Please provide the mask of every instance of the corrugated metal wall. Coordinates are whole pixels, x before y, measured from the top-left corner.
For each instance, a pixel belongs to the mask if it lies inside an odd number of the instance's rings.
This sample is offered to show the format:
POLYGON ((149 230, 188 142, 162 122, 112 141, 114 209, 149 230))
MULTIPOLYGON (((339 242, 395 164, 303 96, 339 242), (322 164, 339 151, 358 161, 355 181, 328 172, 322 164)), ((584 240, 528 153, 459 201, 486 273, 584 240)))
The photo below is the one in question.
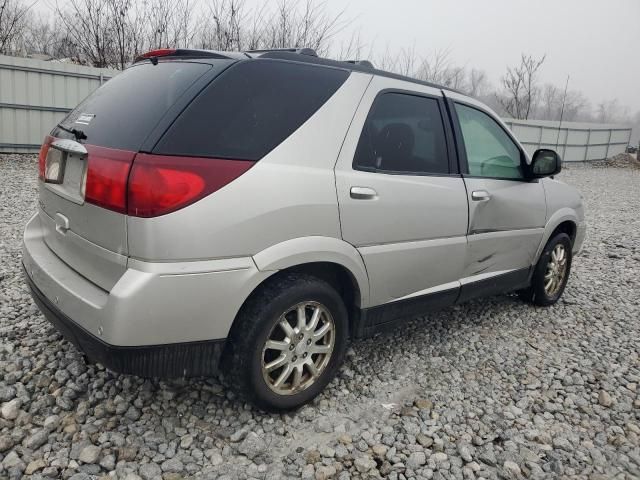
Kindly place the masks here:
POLYGON ((539 148, 549 148, 557 151, 565 161, 570 162, 599 160, 623 153, 630 142, 632 130, 631 126, 608 124, 565 122, 561 125, 556 121, 525 120, 503 119, 530 155, 539 148))
POLYGON ((68 111, 74 107, 103 82, 119 72, 115 70, 93 68, 71 64, 5 56, 0 55, 0 152, 35 152, 40 148, 44 135, 52 129, 54 125, 60 121, 68 111))
MULTIPOLYGON (((53 62, 0 55, 0 152, 37 152, 43 138, 65 114, 105 81, 117 74, 117 70, 103 69, 53 62)), ((631 127, 618 125, 606 125, 587 123, 564 122, 559 130, 558 122, 548 121, 504 119, 530 155, 538 148, 555 148, 565 161, 586 161, 606 158, 625 151, 631 136, 631 127)))

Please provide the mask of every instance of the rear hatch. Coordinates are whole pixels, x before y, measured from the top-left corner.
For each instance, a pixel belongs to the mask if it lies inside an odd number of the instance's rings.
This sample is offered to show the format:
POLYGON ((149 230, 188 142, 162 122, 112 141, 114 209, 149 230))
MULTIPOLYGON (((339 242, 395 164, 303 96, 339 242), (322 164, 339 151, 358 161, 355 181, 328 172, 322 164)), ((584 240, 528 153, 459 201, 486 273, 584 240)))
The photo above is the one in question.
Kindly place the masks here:
POLYGON ((187 61, 144 62, 133 66, 110 80, 86 99, 59 124, 45 141, 40 154, 39 213, 46 243, 57 256, 74 270, 105 290, 110 290, 126 270, 128 252, 126 211, 128 174, 135 155, 160 127, 196 94, 200 84, 230 64, 233 60, 217 60, 210 63, 187 61))

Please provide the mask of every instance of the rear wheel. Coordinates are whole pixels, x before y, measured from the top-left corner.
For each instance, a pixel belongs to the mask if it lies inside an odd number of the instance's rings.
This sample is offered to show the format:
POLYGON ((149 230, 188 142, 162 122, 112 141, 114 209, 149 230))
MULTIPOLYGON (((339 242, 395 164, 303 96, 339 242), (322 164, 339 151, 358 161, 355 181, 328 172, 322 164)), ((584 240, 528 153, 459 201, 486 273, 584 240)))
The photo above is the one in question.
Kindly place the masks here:
POLYGON ((348 335, 347 311, 339 294, 325 281, 303 274, 288 274, 269 282, 253 294, 241 311, 232 332, 224 366, 225 374, 239 393, 261 408, 272 411, 292 409, 306 403, 319 394, 335 375, 342 362, 346 348, 348 335))
POLYGON ((540 306, 549 306, 555 304, 563 294, 570 273, 572 258, 572 247, 570 237, 565 233, 559 233, 549 240, 542 253, 533 273, 531 285, 526 289, 518 292, 519 296, 524 300, 540 306))

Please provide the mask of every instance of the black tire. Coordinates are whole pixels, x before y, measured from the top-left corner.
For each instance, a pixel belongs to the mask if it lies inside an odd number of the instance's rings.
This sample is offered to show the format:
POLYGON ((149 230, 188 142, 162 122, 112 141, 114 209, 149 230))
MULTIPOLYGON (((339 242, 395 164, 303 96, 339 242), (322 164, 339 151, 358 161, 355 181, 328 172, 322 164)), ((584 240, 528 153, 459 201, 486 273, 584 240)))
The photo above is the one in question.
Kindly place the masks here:
POLYGON ((572 255, 572 245, 570 237, 565 233, 558 233, 551 238, 546 245, 535 267, 532 277, 531 283, 528 288, 518 292, 519 297, 523 300, 538 306, 550 306, 556 303, 562 295, 566 286, 571 271, 572 255), (560 243, 564 246, 566 253, 566 269, 564 277, 557 290, 551 295, 547 294, 545 287, 545 276, 552 252, 560 243))
POLYGON ((334 377, 342 363, 346 351, 348 339, 348 314, 342 298, 331 285, 320 279, 306 274, 288 273, 268 281, 251 295, 239 313, 230 335, 223 361, 223 372, 231 386, 236 392, 259 408, 268 411, 281 411, 293 409, 307 403, 317 396, 334 377), (333 350, 318 378, 304 389, 296 393, 285 395, 279 394, 272 390, 263 376, 263 348, 271 333, 283 314, 302 302, 317 302, 327 309, 334 322, 333 350))

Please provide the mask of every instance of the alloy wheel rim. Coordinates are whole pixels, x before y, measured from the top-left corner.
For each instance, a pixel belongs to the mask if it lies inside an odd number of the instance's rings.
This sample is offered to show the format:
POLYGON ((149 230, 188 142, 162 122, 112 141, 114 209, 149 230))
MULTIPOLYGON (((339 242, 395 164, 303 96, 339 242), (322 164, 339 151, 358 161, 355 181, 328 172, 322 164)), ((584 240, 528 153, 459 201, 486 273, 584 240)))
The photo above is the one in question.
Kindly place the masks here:
POLYGON ((551 297, 556 295, 561 288, 567 271, 567 254, 565 246, 561 244, 557 244, 551 252, 544 279, 544 288, 547 295, 551 297))
POLYGON ((328 364, 334 349, 335 341, 335 323, 327 308, 319 302, 305 301, 291 307, 281 315, 271 330, 264 345, 261 358, 261 365, 263 377, 269 388, 274 392, 280 395, 292 395, 308 388, 321 376, 328 364))

